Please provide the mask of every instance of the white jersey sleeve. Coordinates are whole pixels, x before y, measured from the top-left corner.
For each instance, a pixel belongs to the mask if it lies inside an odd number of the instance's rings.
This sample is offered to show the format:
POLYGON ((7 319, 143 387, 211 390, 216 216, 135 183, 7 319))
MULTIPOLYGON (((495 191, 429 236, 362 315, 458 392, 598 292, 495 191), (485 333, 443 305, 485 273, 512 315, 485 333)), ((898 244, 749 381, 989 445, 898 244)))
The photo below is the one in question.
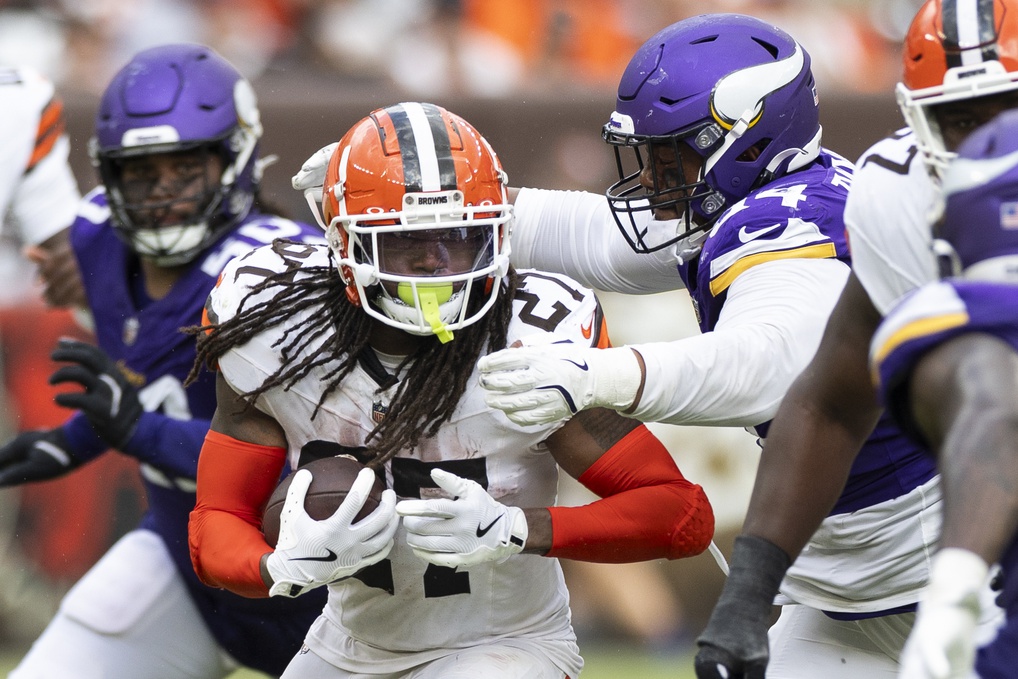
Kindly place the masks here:
POLYGON ((18 232, 21 242, 34 245, 39 244, 70 225, 74 219, 80 197, 76 182, 68 163, 69 141, 65 132, 62 106, 51 83, 38 73, 29 69, 0 69, 0 122, 5 132, 0 141, 0 213, 18 232))
POLYGON ((900 297, 911 290, 937 278, 936 260, 933 254, 931 228, 929 224, 930 213, 937 195, 937 188, 927 172, 912 133, 900 132, 873 145, 859 160, 845 210, 845 221, 852 258, 852 268, 878 311, 884 316, 900 297))
POLYGON ((651 254, 638 254, 631 249, 617 226, 604 195, 573 191, 557 191, 522 188, 515 201, 515 220, 512 236, 512 263, 519 269, 530 268, 566 274, 586 286, 600 290, 630 294, 649 294, 681 289, 685 287, 678 273, 674 248, 666 248, 651 254))
POLYGON ((732 284, 715 330, 703 334, 670 342, 631 345, 643 356, 646 366, 646 381, 643 395, 632 417, 648 422, 662 422, 679 425, 756 426, 771 419, 792 382, 808 364, 819 345, 828 318, 849 274, 849 267, 836 259, 784 259, 760 264, 742 273, 732 284))

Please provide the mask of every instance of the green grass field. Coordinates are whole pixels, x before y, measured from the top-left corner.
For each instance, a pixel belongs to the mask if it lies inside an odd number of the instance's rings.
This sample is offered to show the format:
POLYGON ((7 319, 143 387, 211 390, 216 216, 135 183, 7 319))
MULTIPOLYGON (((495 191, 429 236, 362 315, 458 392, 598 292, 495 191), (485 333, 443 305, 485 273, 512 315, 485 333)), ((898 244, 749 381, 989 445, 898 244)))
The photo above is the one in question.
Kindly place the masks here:
MULTIPOLYGON (((636 651, 604 646, 584 653, 586 666, 582 674, 582 679, 694 679, 691 654, 659 655, 650 655, 636 651)), ((0 675, 5 676, 14 666, 24 650, 7 650, 0 653, 0 675)), ((248 671, 240 671, 232 675, 229 679, 265 679, 265 675, 248 671)))

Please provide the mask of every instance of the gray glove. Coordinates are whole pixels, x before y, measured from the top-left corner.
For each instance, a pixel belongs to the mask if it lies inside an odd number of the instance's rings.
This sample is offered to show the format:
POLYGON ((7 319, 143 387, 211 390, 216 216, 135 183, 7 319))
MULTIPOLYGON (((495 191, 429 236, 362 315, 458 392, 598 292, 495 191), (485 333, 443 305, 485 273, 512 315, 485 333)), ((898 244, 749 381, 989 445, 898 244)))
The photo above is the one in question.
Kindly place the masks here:
POLYGON ((772 603, 791 561, 785 552, 769 541, 758 537, 742 535, 736 538, 728 578, 706 628, 697 641, 699 649, 694 662, 697 679, 764 679, 769 656, 767 631, 769 627, 772 603))

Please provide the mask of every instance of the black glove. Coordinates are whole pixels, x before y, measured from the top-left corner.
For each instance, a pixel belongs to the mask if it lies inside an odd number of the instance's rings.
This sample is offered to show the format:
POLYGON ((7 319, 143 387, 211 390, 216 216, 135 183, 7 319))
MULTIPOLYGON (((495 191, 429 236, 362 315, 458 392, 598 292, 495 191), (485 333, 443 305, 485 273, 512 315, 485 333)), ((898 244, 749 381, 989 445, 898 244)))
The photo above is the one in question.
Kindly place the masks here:
POLYGON ((85 391, 58 394, 55 398, 57 404, 64 407, 79 410, 86 416, 98 435, 111 447, 120 450, 127 444, 136 429, 138 421, 144 411, 135 389, 111 358, 96 346, 75 340, 60 339, 51 356, 54 361, 64 361, 76 364, 59 368, 48 380, 53 385, 69 382, 77 383, 84 387, 85 391))
POLYGON ((769 656, 767 632, 770 624, 772 602, 791 561, 785 552, 769 541, 758 537, 742 535, 736 538, 728 578, 706 628, 697 641, 699 650, 694 661, 697 679, 764 679, 769 656))
POLYGON ((15 485, 35 481, 41 481, 58 477, 77 467, 80 463, 69 451, 63 432, 59 429, 43 431, 33 431, 22 433, 0 448, 0 487, 15 485))

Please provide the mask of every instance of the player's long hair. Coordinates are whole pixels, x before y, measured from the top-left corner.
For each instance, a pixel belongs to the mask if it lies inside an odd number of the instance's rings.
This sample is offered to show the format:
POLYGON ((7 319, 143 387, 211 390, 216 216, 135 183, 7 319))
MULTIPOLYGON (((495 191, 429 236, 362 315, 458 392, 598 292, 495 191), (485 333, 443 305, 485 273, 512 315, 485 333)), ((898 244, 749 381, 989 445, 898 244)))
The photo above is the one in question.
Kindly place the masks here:
MULTIPOLYGON (((338 388, 365 351, 371 351, 369 339, 374 320, 349 301, 330 250, 328 266, 302 266, 298 277, 292 269, 272 274, 251 289, 235 315, 224 322, 188 328, 189 333, 197 335, 197 357, 186 382, 194 381, 204 366, 214 366, 226 351, 289 319, 298 318, 305 309, 316 309, 298 321, 287 326, 275 344, 282 358, 280 367, 256 389, 241 396, 247 409, 253 407, 258 397, 273 388, 288 389, 320 366, 328 366, 322 381, 326 384, 311 419, 315 417, 328 396, 338 388), (271 298, 247 308, 247 299, 262 292, 279 289, 271 298), (319 338, 325 339, 320 349, 310 350, 319 338)), ((379 467, 401 450, 413 449, 420 438, 434 436, 451 415, 463 395, 470 375, 486 344, 493 351, 505 348, 517 280, 516 271, 510 268, 497 301, 482 320, 456 332, 455 340, 443 345, 436 336, 425 338, 416 351, 401 363, 397 372, 407 371, 402 381, 393 376, 378 388, 379 393, 399 383, 386 415, 366 437, 370 467, 379 467)), ((471 311, 485 302, 483 294, 468 299, 471 311)), ((289 245, 295 243, 278 239, 272 247, 289 245)))

